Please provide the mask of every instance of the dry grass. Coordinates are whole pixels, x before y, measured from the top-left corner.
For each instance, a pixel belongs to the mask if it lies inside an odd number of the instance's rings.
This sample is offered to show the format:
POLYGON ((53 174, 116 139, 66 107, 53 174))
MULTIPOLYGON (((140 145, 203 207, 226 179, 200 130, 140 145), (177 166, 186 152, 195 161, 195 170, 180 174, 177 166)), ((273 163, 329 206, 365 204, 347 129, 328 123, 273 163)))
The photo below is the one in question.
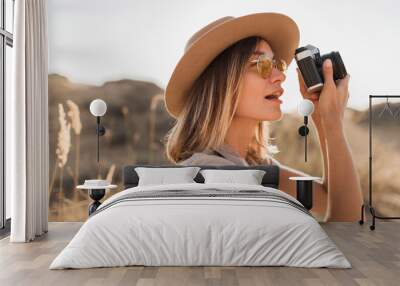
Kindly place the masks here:
MULTIPOLYGON (((74 186, 78 185, 79 176, 80 156, 80 136, 82 128, 82 125, 80 117, 80 113, 78 105, 71 100, 67 100, 67 104, 69 109, 68 114, 68 118, 70 119, 70 123, 75 135, 75 164, 73 174, 72 173, 73 178, 74 186)), ((76 191, 75 194, 79 194, 76 191)))
POLYGON ((56 160, 56 165, 54 168, 49 188, 50 194, 53 190, 55 178, 58 168, 59 172, 59 184, 58 195, 63 197, 63 182, 64 168, 68 160, 68 154, 70 150, 71 146, 71 142, 70 133, 71 125, 67 121, 65 112, 62 104, 58 105, 59 114, 58 118, 60 126, 57 139, 58 137, 56 152, 57 162, 56 160))
POLYGON ((116 168, 115 164, 112 164, 106 176, 106 180, 109 182, 112 182, 113 180, 113 176, 116 168))

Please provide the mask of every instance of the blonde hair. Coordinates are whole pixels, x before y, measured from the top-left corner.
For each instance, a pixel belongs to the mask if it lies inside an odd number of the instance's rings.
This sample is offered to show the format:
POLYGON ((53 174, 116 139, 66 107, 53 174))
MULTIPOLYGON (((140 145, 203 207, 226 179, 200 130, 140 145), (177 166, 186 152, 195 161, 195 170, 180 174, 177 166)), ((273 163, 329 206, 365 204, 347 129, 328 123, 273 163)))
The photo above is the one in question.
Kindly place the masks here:
MULTIPOLYGON (((175 163, 188 158, 194 153, 217 148, 223 144, 229 127, 237 109, 243 76, 247 62, 251 55, 255 50, 261 38, 257 37, 250 37, 239 41, 222 52, 214 59, 196 80, 188 93, 184 107, 177 118, 176 122, 172 129, 166 134, 166 154, 168 159, 175 163)), ((254 135, 248 147, 248 151, 245 158, 249 165, 255 165, 263 163, 266 159, 270 162, 269 158, 267 158, 267 148, 266 143, 269 137, 268 123, 260 121, 254 131, 254 135)))

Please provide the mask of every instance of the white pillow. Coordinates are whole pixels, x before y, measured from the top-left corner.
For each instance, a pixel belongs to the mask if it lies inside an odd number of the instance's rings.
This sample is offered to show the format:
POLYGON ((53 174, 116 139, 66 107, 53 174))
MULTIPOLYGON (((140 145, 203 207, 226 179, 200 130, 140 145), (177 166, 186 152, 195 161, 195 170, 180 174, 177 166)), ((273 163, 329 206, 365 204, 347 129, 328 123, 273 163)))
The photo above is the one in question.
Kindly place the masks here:
POLYGON ((210 169, 205 169, 200 171, 205 180, 205 183, 229 183, 246 184, 261 185, 263 177, 266 171, 262 170, 251 169, 245 170, 232 170, 210 169))
POLYGON ((135 170, 138 175, 139 179, 138 186, 151 185, 177 184, 184 183, 196 183, 194 180, 201 167, 182 167, 172 168, 164 167, 160 168, 142 167, 136 167, 135 170))

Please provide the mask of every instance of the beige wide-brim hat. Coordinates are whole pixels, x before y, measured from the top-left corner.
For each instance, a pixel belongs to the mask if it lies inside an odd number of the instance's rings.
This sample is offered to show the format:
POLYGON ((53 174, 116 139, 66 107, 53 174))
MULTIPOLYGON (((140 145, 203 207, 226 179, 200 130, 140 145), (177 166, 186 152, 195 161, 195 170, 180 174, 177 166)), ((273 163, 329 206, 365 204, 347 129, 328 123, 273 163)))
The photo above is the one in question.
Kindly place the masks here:
POLYGON ((297 24, 289 17, 285 15, 277 13, 256 13, 235 18, 230 16, 221 18, 209 24, 198 31, 190 38, 185 47, 184 53, 176 66, 168 83, 165 93, 165 102, 167 110, 173 117, 177 118, 185 104, 187 93, 195 81, 212 61, 217 56, 224 50, 239 40, 252 36, 257 36, 261 37, 267 41, 271 47, 276 58, 284 59, 289 66, 293 58, 296 49, 299 43, 299 30, 297 24))

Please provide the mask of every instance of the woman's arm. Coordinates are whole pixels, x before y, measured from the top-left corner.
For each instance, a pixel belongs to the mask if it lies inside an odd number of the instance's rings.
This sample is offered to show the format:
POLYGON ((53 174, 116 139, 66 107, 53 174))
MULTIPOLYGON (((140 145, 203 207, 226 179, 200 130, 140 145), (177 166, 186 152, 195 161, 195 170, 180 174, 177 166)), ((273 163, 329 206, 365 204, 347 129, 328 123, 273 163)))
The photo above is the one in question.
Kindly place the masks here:
POLYGON ((348 86, 350 76, 348 74, 343 80, 334 81, 332 64, 330 60, 325 60, 323 64, 324 85, 320 94, 312 94, 308 93, 303 79, 298 69, 298 73, 301 93, 303 97, 313 101, 315 109, 312 115, 313 121, 317 129, 324 160, 324 173, 322 186, 327 192, 327 201, 325 215, 325 220, 338 221, 357 221, 362 202, 362 195, 359 177, 354 165, 350 149, 344 133, 343 122, 344 114, 349 95, 348 86))
MULTIPOLYGON (((325 123, 315 123, 320 124, 317 130, 321 145, 321 150, 324 157, 324 173, 322 181, 314 181, 313 186, 314 205, 311 211, 319 220, 326 221, 357 221, 359 218, 362 201, 361 189, 359 177, 354 164, 349 146, 346 139, 342 125, 334 121, 325 123)), ((280 167, 280 179, 279 188, 292 196, 296 197, 296 182, 288 179, 292 176, 312 176, 281 164, 280 167)))
POLYGON ((324 85, 319 97, 318 104, 318 111, 320 115, 320 121, 323 128, 326 139, 328 168, 328 203, 326 215, 326 219, 332 221, 356 221, 358 218, 363 199, 362 198, 361 186, 358 174, 355 167, 349 145, 345 136, 343 124, 345 111, 349 96, 348 85, 350 77, 349 75, 342 79, 335 82, 333 78, 333 73, 332 62, 328 59, 323 62, 324 85))
POLYGON ((325 132, 328 152, 328 203, 326 215, 326 220, 333 221, 355 221, 359 219, 361 206, 363 201, 360 180, 353 161, 350 148, 345 135, 343 127, 335 122, 324 123, 323 128, 325 132))
POLYGON ((327 191, 328 187, 328 183, 327 179, 328 173, 328 161, 327 152, 326 139, 325 132, 322 126, 322 123, 318 120, 313 118, 313 122, 317 131, 318 136, 321 149, 322 156, 323 162, 323 167, 322 184, 325 188, 327 191))

